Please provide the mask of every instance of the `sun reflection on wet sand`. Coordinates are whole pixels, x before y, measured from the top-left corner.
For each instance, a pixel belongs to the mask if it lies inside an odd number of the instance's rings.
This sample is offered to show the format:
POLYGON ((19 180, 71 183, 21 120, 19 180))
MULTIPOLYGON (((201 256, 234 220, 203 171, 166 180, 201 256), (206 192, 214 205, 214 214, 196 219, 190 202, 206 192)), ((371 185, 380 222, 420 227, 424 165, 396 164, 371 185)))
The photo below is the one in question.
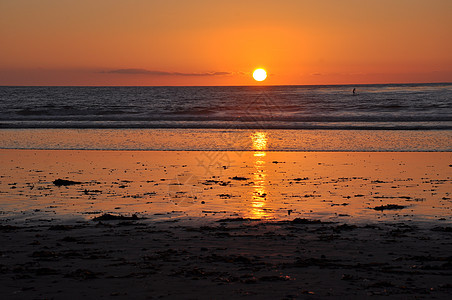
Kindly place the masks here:
MULTIPOLYGON (((186 220, 191 222, 234 217, 285 220, 298 217, 331 221, 370 222, 412 220, 441 220, 441 224, 449 224, 452 220, 450 212, 450 153, 327 153, 308 153, 276 152, 255 146, 226 168, 217 164, 209 165, 214 175, 206 174, 205 166, 199 164, 199 159, 206 152, 154 151, 102 151, 0 150, 0 197, 0 220, 6 218, 41 220, 48 218, 74 218, 90 219, 103 213, 127 215, 136 214, 152 220, 186 220), (52 182, 58 178, 81 182, 70 186, 57 186, 52 182), (374 207, 391 204, 402 205, 404 209, 379 211, 374 207)), ((257 140, 255 145, 274 144, 268 133, 248 134, 249 141, 257 140)), ((234 151, 221 153, 236 158, 234 151)))
POLYGON ((253 150, 259 150, 254 152, 254 159, 253 186, 253 190, 251 202, 251 209, 249 217, 255 219, 262 219, 269 218, 269 214, 266 208, 267 197, 266 180, 267 175, 266 168, 266 154, 265 150, 267 149, 267 133, 263 132, 256 132, 251 135, 253 145, 252 143, 253 150))

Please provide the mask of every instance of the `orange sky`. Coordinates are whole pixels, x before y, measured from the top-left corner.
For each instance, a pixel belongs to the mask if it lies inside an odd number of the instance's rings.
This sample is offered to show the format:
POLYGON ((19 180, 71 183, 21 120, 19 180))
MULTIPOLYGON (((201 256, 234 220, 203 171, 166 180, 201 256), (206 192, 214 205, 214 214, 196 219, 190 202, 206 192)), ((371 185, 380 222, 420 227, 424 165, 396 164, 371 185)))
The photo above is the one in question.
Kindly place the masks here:
POLYGON ((334 84, 424 82, 452 82, 452 0, 322 0, 314 1, 292 0, 191 1, 173 0, 161 1, 129 0, 0 0, 0 85, 242 85, 257 84, 251 77, 252 70, 260 66, 268 70, 269 76, 262 84, 334 84))

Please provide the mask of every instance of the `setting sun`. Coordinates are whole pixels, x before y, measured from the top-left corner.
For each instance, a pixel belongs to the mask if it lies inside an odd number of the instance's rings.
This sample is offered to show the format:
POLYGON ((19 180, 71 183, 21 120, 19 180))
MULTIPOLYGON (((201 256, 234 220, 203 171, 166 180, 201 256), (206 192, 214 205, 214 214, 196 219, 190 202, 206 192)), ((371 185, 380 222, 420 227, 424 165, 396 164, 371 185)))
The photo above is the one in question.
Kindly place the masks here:
POLYGON ((262 81, 266 79, 267 78, 267 74, 265 70, 260 68, 255 70, 254 70, 253 74, 253 78, 257 81, 262 81))

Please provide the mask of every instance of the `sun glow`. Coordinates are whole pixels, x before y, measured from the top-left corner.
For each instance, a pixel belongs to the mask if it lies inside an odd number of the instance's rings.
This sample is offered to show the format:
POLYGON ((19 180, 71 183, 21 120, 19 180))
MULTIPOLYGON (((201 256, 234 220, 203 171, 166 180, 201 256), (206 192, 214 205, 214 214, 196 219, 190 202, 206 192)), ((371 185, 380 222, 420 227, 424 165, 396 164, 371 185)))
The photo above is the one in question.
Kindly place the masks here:
POLYGON ((265 70, 261 68, 254 70, 253 74, 253 78, 257 81, 262 81, 266 79, 267 78, 267 74, 265 70))

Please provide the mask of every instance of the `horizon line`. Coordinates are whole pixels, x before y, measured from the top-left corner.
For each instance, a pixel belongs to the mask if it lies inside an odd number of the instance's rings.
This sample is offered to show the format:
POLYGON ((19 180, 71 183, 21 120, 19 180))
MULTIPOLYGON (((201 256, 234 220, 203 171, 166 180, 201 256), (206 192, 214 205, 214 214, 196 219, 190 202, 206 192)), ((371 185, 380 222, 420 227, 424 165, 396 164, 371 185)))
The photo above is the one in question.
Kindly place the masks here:
POLYGON ((264 84, 242 85, 19 85, 0 85, 0 87, 274 87, 297 86, 307 86, 305 87, 314 86, 357 86, 380 85, 407 85, 430 84, 452 84, 452 81, 448 82, 439 81, 441 82, 409 82, 375 83, 347 83, 343 84, 339 83, 325 84, 264 84))

